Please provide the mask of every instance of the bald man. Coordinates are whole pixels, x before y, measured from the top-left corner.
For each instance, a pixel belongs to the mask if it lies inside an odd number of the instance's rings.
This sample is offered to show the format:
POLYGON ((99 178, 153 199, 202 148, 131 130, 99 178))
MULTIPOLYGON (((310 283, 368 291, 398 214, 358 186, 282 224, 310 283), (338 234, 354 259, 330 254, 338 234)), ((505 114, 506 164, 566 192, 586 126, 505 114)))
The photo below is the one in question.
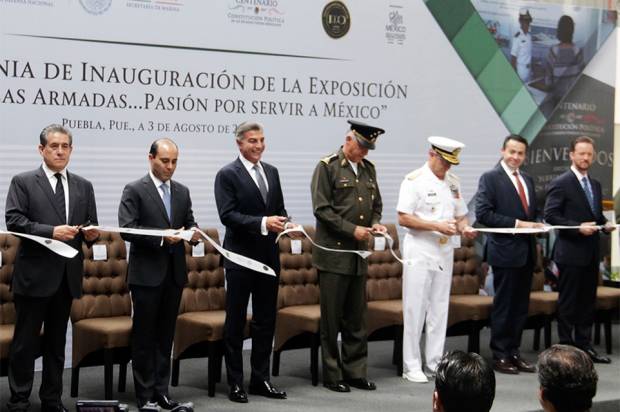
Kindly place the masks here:
MULTIPOLYGON (((169 411, 180 404, 169 397, 168 388, 170 377, 170 358, 178 310, 183 289, 187 281, 184 242, 178 237, 158 237, 123 234, 125 240, 131 242, 128 269, 128 280, 133 306, 133 323, 131 337, 132 364, 138 408, 142 410, 152 410, 156 405, 169 411)), ((159 139, 152 143, 148 156, 150 172, 140 179, 126 185, 123 191, 118 214, 119 226, 128 228, 159 229, 187 229, 197 226, 193 216, 191 200, 188 188, 171 179, 176 168, 179 152, 177 145, 171 139, 159 139)), ((198 241, 199 235, 195 233, 191 243, 198 241)))

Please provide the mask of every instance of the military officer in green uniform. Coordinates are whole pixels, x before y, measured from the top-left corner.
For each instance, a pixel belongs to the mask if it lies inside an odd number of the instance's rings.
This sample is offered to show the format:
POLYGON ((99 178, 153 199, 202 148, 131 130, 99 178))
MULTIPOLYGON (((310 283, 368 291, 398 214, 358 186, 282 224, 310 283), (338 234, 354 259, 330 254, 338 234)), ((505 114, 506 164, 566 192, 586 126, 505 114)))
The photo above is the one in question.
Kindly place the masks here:
MULTIPOLYGON (((315 168, 311 185, 313 212, 316 218, 316 231, 315 240, 318 244, 332 249, 367 250, 367 239, 374 233, 388 231, 381 223, 382 203, 374 165, 364 158, 370 150, 374 150, 377 137, 385 131, 357 121, 349 121, 350 129, 346 135, 344 144, 339 151, 322 159, 315 168)), ((366 261, 356 254, 325 251, 315 247, 312 254, 313 264, 318 270, 319 278, 321 313, 320 328, 324 387, 337 392, 349 392, 351 386, 359 389, 374 390, 377 385, 367 380, 366 279, 368 266, 366 261), (341 333, 341 353, 338 348, 337 337, 341 333)))

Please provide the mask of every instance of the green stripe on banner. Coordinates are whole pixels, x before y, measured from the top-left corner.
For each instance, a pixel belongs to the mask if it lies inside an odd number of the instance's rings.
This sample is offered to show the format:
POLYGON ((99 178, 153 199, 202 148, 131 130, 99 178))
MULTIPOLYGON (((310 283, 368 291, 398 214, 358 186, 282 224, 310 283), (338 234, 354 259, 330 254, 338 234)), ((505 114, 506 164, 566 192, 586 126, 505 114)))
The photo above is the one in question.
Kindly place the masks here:
POLYGON ((536 104, 526 87, 522 86, 521 88, 503 112, 501 118, 511 133, 515 134, 519 134, 526 125, 532 116, 538 109, 536 104))
POLYGON ((477 13, 469 0, 429 0, 425 3, 450 41, 458 33, 461 28, 473 14, 477 15, 477 13))
POLYGON ((531 143, 536 137, 540 131, 545 125, 548 120, 540 110, 536 110, 529 120, 525 128, 520 131, 520 135, 527 139, 531 143))
POLYGON ((456 50, 474 77, 478 77, 481 72, 490 61, 499 49, 498 45, 490 35, 486 26, 477 13, 473 13, 455 37, 452 42, 456 50))
POLYGON ((508 62, 502 52, 498 49, 489 63, 480 74, 477 79, 480 86, 500 116, 523 85, 521 81, 512 67, 508 62))

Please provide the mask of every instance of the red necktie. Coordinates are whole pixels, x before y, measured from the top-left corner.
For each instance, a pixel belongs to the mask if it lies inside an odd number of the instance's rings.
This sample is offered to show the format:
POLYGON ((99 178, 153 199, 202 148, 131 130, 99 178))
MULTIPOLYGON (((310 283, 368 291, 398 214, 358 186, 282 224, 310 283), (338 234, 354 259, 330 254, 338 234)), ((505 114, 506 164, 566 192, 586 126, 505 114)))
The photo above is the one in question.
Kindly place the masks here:
POLYGON ((529 209, 527 199, 524 188, 519 178, 519 174, 516 170, 513 174, 514 175, 516 179, 519 196, 526 215, 529 215, 529 209))

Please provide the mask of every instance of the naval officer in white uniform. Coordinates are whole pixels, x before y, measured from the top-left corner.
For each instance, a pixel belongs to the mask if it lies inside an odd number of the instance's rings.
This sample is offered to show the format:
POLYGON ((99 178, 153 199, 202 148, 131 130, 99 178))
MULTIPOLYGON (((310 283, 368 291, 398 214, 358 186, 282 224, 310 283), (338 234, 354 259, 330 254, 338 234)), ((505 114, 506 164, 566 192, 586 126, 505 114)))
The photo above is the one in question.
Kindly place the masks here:
POLYGON ((420 344, 423 327, 426 321, 425 357, 427 370, 433 374, 443 353, 445 338, 452 273, 454 248, 460 246, 460 234, 472 239, 478 234, 468 224, 466 204, 461 195, 458 177, 448 171, 451 166, 459 164, 458 155, 465 144, 449 138, 433 136, 427 139, 431 145, 427 163, 422 167, 408 174, 401 184, 397 208, 399 224, 408 229, 403 242, 403 257, 406 262, 403 268, 402 292, 404 325, 403 348, 403 378, 413 382, 429 382, 423 370, 420 344))
POLYGON ((530 82, 532 70, 532 37, 530 31, 530 26, 532 19, 528 9, 522 8, 519 13, 519 19, 520 29, 517 31, 512 40, 511 51, 511 64, 516 71, 523 82, 525 83, 530 82))

